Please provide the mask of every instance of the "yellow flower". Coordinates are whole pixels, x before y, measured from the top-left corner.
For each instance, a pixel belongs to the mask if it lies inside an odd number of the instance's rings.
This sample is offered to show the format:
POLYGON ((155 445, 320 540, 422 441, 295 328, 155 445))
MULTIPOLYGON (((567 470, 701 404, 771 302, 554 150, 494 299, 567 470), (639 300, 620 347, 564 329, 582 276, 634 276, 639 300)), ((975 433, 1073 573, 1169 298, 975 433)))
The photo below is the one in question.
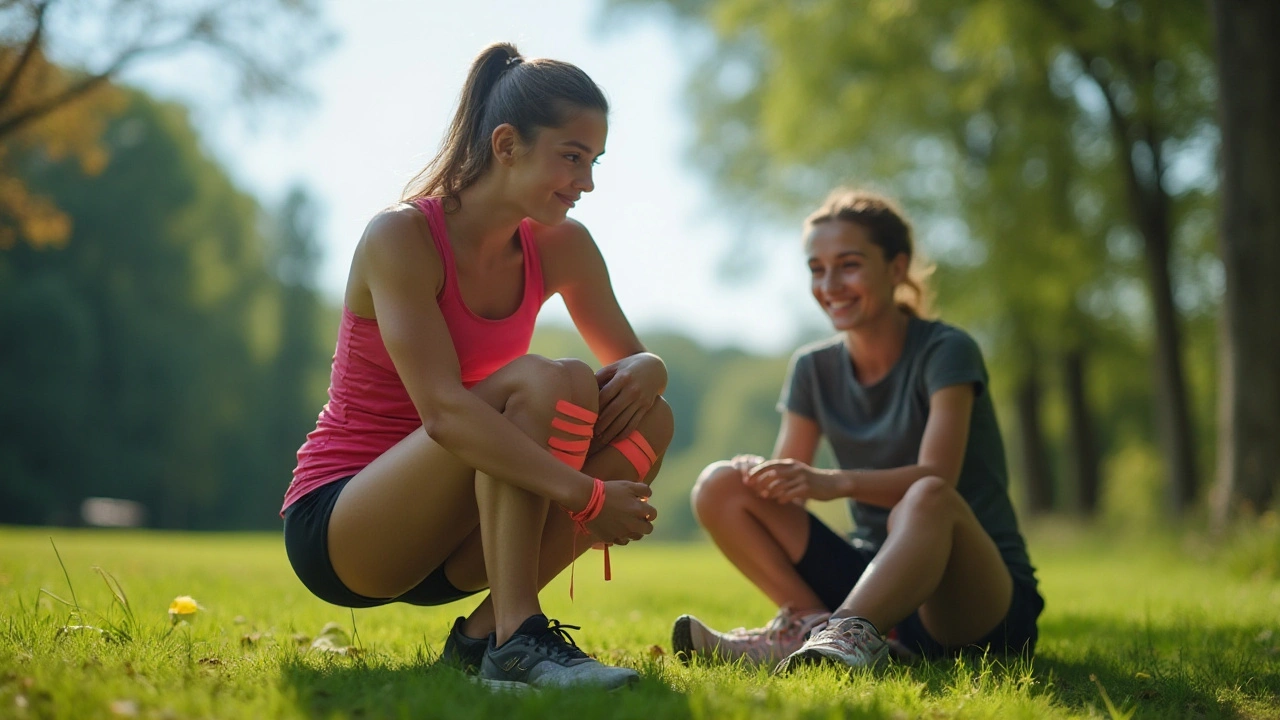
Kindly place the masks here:
POLYGON ((172 623, 176 624, 181 621, 192 621, 199 607, 196 601, 191 596, 178 596, 170 604, 168 612, 172 623))

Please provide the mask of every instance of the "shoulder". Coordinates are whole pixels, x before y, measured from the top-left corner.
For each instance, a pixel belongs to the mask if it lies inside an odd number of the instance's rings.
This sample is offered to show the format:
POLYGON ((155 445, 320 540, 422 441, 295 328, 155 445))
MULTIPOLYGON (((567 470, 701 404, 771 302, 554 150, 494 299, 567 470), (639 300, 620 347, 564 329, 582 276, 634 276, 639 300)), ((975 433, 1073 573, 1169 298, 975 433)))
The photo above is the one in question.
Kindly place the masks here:
POLYGON ((938 320, 931 321, 920 320, 925 326, 925 340, 923 346, 924 352, 929 355, 941 353, 945 355, 957 354, 971 356, 981 360, 982 354, 980 346, 970 333, 960 328, 938 320))
POLYGON ((415 206, 401 203, 384 209, 376 214, 368 223, 356 249, 347 299, 355 311, 358 307, 369 311, 366 300, 370 286, 390 283, 401 286, 408 284, 426 284, 438 293, 443 281, 444 273, 441 257, 437 251, 426 219, 415 206))
POLYGON ((555 258, 563 256, 569 258, 581 257, 586 252, 598 255, 598 248, 588 229, 576 220, 568 219, 556 225, 545 225, 529 220, 533 233, 533 237, 542 256, 555 258))
POLYGON ((974 338, 966 331, 939 321, 931 321, 926 329, 928 333, 920 353, 920 372, 922 381, 930 393, 949 385, 973 383, 977 394, 982 395, 988 379, 986 367, 980 347, 974 338))
POLYGON ((431 239, 431 233, 423 215, 415 206, 401 203, 386 208, 376 213, 366 226, 360 242, 359 249, 369 253, 379 254, 405 252, 414 253, 429 244, 422 241, 431 239))
POLYGON ((607 282, 607 269, 602 255, 592 236, 582 224, 569 218, 554 226, 544 225, 531 221, 534 240, 541 264, 547 295, 568 291, 572 287, 600 287, 607 282))
POLYGON ((803 345, 795 350, 791 356, 790 365, 793 371, 797 368, 819 368, 838 363, 842 353, 846 352, 842 338, 839 335, 803 345))

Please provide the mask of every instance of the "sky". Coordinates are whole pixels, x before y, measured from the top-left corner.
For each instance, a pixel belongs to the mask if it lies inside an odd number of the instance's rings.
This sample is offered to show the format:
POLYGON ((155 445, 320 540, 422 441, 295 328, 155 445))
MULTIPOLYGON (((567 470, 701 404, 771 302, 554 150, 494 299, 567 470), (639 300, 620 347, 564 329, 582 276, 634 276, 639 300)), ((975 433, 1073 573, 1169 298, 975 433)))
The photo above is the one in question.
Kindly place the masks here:
MULTIPOLYGON (((595 189, 570 213, 591 231, 606 258, 619 302, 643 338, 645 331, 675 330, 711 346, 735 346, 762 353, 784 353, 826 322, 808 293, 808 276, 799 242, 800 221, 774 228, 745 227, 718 203, 707 176, 688 159, 694 122, 682 97, 700 38, 660 12, 603 13, 601 0, 558 0, 549 4, 523 0, 394 2, 390 0, 332 0, 324 10, 338 42, 300 77, 314 99, 305 105, 236 109, 228 93, 193 88, 183 60, 158 61, 136 67, 123 78, 156 94, 185 102, 206 144, 240 186, 272 206, 295 184, 302 183, 319 202, 318 230, 325 258, 319 278, 322 291, 335 302, 340 301, 353 249, 370 217, 398 200, 406 181, 432 158, 453 112, 470 61, 490 41, 513 41, 525 57, 550 57, 578 64, 603 88, 612 103, 606 155, 595 172, 595 189), (727 278, 722 269, 734 238, 751 232, 763 248, 757 270, 727 278)), ((545 306, 539 321, 569 325, 568 315, 557 297, 545 306)))

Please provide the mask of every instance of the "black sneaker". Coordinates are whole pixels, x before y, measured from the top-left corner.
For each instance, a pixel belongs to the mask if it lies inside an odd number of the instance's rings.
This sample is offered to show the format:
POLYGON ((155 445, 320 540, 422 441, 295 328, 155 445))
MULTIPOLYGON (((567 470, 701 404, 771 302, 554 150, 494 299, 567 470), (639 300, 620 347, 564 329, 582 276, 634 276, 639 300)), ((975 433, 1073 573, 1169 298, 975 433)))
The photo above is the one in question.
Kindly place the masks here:
POLYGON ((481 663, 478 679, 492 688, 510 690, 551 687, 562 688, 588 686, 615 689, 637 682, 639 675, 632 669, 605 665, 593 659, 576 646, 566 630, 580 628, 548 619, 541 613, 527 619, 502 647, 495 647, 495 636, 491 635, 481 663))
POLYGON ((447 638, 441 655, 440 660, 459 669, 466 674, 477 674, 488 643, 486 638, 472 638, 463 634, 462 629, 465 618, 459 616, 455 621, 447 638))

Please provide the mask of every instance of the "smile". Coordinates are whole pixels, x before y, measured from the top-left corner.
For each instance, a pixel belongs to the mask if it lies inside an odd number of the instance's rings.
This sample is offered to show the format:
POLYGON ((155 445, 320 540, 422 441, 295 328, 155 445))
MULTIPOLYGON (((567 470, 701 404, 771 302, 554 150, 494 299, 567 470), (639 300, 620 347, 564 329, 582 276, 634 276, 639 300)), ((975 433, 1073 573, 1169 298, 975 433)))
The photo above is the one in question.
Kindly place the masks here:
POLYGON ((571 198, 559 193, 555 193, 556 197, 569 208, 573 208, 575 206, 577 198, 571 198))

